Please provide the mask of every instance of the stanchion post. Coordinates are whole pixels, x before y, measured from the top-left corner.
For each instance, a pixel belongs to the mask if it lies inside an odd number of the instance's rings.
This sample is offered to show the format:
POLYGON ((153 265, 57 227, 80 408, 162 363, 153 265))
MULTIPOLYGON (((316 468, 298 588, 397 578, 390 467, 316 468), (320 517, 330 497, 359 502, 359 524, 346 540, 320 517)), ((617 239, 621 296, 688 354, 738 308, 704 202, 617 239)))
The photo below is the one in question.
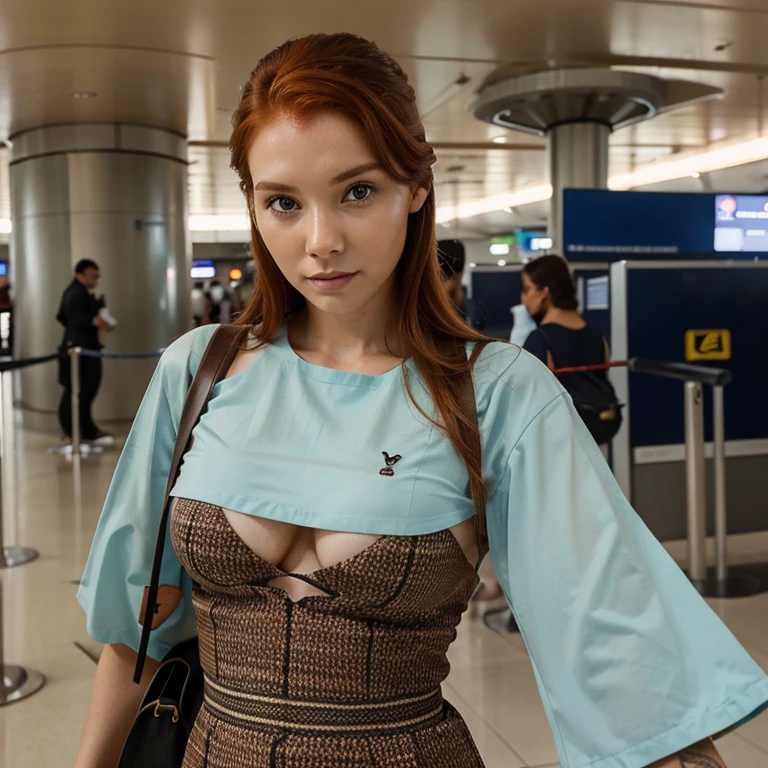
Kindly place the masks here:
MULTIPOLYGON (((3 595, 4 577, 3 571, 0 569, 0 706, 15 702, 33 695, 44 685, 45 679, 41 673, 35 670, 16 665, 5 664, 4 625, 3 621, 4 611, 3 595)), ((2 509, 3 496, 2 481, 3 458, 1 449, 2 443, 0 439, 0 562, 4 569, 7 565, 2 539, 3 520, 2 509)), ((0 375, 0 402, 2 402, 2 375, 0 375)))
POLYGON ((685 385, 685 427, 688 548, 689 577, 699 592, 705 588, 706 576, 706 505, 705 462, 703 420, 703 388, 700 382, 687 381, 685 385))
MULTIPOLYGON (((7 442, 5 413, 4 408, 5 404, 4 373, 0 371, 0 569, 10 568, 30 562, 38 558, 39 553, 32 548, 19 546, 5 547, 3 532, 5 516, 5 496, 2 490, 2 481, 3 463, 6 458, 7 442)), ((0 634, 2 631, 2 621, 0 616, 0 634)), ((3 656, 0 655, 0 662, 3 656)))
POLYGON ((720 590, 723 591, 728 580, 727 545, 726 471, 725 437, 724 414, 724 390, 722 386, 714 386, 713 390, 714 456, 714 495, 716 554, 716 577, 720 590))
POLYGON ((70 358, 72 402, 71 400, 72 419, 72 453, 73 457, 80 455, 81 445, 80 422, 80 359, 81 347, 74 347, 69 350, 70 358))

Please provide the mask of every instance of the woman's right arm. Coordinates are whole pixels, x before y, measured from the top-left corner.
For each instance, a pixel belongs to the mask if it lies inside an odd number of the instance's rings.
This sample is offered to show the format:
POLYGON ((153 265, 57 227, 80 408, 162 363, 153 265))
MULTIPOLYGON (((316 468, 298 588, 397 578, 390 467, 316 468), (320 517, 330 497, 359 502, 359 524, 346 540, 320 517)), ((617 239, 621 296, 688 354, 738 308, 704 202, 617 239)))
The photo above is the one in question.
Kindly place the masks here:
POLYGON ((167 535, 160 572, 160 584, 180 590, 173 612, 153 627, 141 685, 132 682, 141 633, 140 618, 145 585, 149 585, 159 521, 162 512, 180 418, 189 383, 214 328, 193 331, 172 344, 162 357, 143 400, 115 472, 96 531, 77 596, 87 615, 87 634, 105 646, 99 665, 76 764, 77 768, 114 768, 147 686, 159 664, 151 659, 163 659, 173 646, 196 635, 189 576, 183 571, 167 535))
POLYGON ((117 764, 126 738, 137 712, 144 694, 160 662, 147 657, 141 683, 137 686, 132 680, 137 654, 127 646, 119 644, 108 644, 104 648, 99 662, 77 757, 73 768, 114 768, 117 764))

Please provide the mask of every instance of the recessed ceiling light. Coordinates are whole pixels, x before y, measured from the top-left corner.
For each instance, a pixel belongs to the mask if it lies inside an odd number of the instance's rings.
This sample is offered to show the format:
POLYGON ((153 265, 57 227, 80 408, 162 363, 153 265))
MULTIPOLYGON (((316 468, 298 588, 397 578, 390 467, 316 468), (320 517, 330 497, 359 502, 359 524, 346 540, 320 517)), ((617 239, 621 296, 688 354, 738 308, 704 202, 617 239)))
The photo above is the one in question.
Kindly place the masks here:
POLYGON ((472 268, 473 269, 477 267, 477 263, 473 262, 472 261, 469 265, 471 269, 472 268))
POLYGON ((698 172, 693 172, 691 175, 692 178, 696 179, 700 178, 701 174, 698 172))
POLYGON ((502 259, 497 262, 498 266, 502 267, 505 266, 506 266, 507 262, 505 262, 507 261, 502 259))
POLYGON ((73 98, 78 99, 92 99, 97 97, 99 95, 95 92, 87 91, 82 91, 78 92, 74 92, 71 94, 73 98))
POLYGON ((497 136, 492 139, 493 144, 494 143, 500 143, 498 144, 504 143, 508 140, 506 136, 497 136))

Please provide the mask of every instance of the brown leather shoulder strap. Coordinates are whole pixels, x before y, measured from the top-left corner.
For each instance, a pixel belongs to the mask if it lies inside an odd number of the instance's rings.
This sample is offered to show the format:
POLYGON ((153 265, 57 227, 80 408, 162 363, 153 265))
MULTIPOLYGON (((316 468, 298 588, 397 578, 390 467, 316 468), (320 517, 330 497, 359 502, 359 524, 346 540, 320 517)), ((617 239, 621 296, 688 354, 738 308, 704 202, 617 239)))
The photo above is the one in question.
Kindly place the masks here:
POLYGON ((157 599, 162 561, 171 503, 170 493, 179 476, 183 457, 190 445, 193 431, 204 411, 215 385, 223 379, 235 358, 240 344, 245 338, 249 329, 245 326, 221 325, 214 333, 207 347, 188 392, 179 424, 174 454, 171 465, 162 514, 160 520, 147 598, 145 604, 142 632, 133 682, 140 683, 146 657, 157 599))
MULTIPOLYGON (((474 385, 471 370, 467 370, 457 375, 458 380, 457 385, 458 401, 467 423, 459 422, 459 428, 463 435, 464 440, 479 459, 482 467, 482 443, 480 434, 474 385), (472 425, 473 429, 467 426, 472 425)), ((484 505, 482 509, 476 510, 475 521, 475 532, 481 559, 483 559, 488 549, 488 543, 487 524, 484 505)), ((466 362, 467 358, 466 345, 463 340, 448 339, 439 343, 439 348, 450 358, 466 362)), ((473 352, 471 359, 476 360, 485 343, 481 343, 480 348, 473 352)))

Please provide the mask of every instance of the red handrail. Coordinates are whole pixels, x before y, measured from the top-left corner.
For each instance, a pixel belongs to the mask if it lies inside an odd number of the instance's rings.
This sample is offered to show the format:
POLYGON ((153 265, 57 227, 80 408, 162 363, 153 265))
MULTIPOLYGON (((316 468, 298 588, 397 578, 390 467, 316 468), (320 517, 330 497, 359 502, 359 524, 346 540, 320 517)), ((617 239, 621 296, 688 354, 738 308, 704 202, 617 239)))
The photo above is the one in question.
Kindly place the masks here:
POLYGON ((609 363, 597 365, 583 366, 558 369, 554 371, 555 375, 606 370, 612 368, 627 367, 630 361, 615 361, 609 363))

